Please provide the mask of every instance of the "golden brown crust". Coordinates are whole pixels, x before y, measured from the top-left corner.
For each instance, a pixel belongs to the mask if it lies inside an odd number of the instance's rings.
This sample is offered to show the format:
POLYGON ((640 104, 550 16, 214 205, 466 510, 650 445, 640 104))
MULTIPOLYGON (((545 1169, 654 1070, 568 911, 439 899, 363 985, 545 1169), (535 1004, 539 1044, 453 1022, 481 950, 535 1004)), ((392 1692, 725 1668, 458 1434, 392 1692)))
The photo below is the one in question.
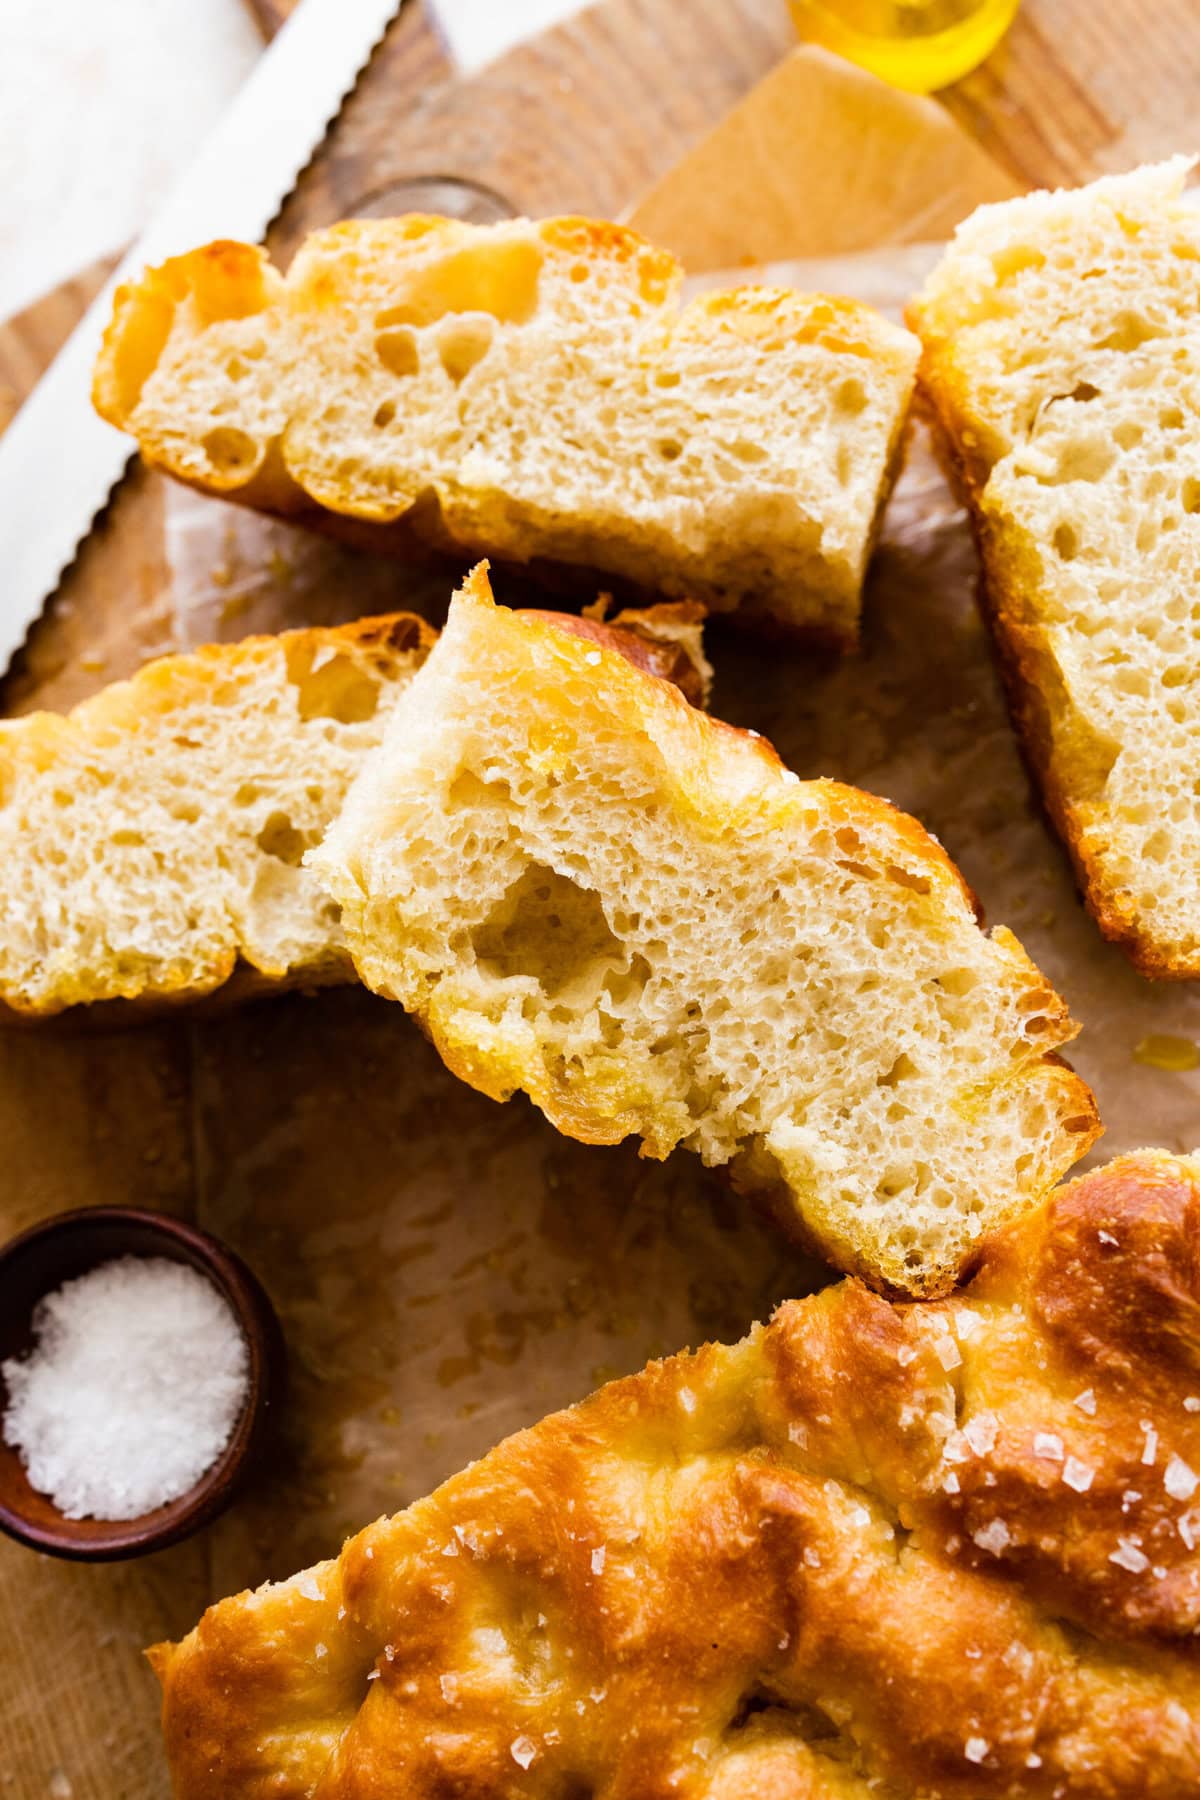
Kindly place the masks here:
POLYGON ((609 1800, 827 1800, 843 1795, 908 1800, 1179 1800, 1200 1791, 1200 1503, 1200 1172, 1194 1162, 1143 1151, 1080 1179, 987 1244, 972 1287, 940 1303, 892 1304, 851 1280, 783 1308, 741 1344, 664 1361, 513 1438, 404 1514, 377 1522, 308 1574, 213 1607, 187 1640, 151 1653, 164 1688, 164 1729, 178 1800, 373 1800, 602 1794, 609 1800))

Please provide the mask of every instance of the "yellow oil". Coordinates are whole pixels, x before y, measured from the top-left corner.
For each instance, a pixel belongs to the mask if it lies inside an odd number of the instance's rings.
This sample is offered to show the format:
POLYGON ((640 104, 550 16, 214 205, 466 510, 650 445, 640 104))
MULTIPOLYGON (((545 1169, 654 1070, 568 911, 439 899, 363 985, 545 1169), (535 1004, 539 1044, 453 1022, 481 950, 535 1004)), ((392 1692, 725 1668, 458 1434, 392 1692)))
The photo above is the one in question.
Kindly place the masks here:
POLYGON ((947 86, 973 70, 993 51, 1014 19, 1021 0, 788 0, 801 37, 827 47, 899 87, 920 93, 947 86))
POLYGON ((1200 1049, 1193 1040, 1183 1037, 1161 1034, 1150 1034, 1139 1042, 1132 1053, 1134 1061, 1149 1067, 1174 1072, 1185 1072, 1200 1067, 1200 1049))

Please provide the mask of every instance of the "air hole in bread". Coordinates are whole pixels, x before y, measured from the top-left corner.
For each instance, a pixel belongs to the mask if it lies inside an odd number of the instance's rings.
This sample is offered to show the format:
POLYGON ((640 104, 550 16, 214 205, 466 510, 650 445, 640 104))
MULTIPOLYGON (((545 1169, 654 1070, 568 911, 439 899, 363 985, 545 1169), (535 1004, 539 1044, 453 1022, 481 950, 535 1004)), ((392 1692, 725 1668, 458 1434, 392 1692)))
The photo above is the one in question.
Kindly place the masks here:
POLYGON ((112 832, 110 841, 114 846, 127 847, 142 847, 145 842, 144 835, 138 831, 126 828, 112 832))
POLYGON ((1031 246, 1018 244, 1006 248, 994 254, 991 259, 993 269, 998 285, 1012 280, 1024 271, 1043 267, 1046 259, 1041 251, 1031 246))
POLYGON ((1188 476, 1184 481, 1181 491, 1181 499, 1185 512, 1189 514, 1195 514, 1200 511, 1200 481, 1195 477, 1188 476))
POLYGON ((896 1087, 901 1081, 920 1074, 917 1066, 907 1054, 902 1052, 895 1059, 891 1066, 879 1079, 879 1085, 883 1087, 896 1087))
POLYGON ((1163 329, 1135 311, 1127 309, 1118 314, 1111 330, 1099 342, 1099 347, 1125 353, 1129 352, 1152 340, 1164 335, 1163 329))
POLYGON ((419 371, 420 359, 416 341, 411 330, 404 328, 379 331, 375 341, 375 352, 389 373, 399 378, 411 377, 419 371))
POLYGON ((396 414, 396 406, 394 402, 389 400, 381 404, 376 410, 373 416, 373 426, 382 430, 392 423, 396 414))
POLYGON ((928 895, 931 890, 931 882, 927 877, 912 872, 890 862, 886 867, 886 873, 896 884, 922 895, 928 895))
POLYGON ((625 950, 611 930, 599 896, 551 868, 534 863, 507 890, 487 917, 469 935, 479 969, 498 978, 531 977, 550 998, 583 981, 599 990, 606 974, 627 969, 625 950))
POLYGON ((438 331, 437 350, 444 370, 452 382, 459 384, 486 355, 492 343, 496 329, 494 321, 486 315, 477 315, 448 322, 438 331))
POLYGON ((297 688, 297 710, 302 721, 322 717, 346 724, 360 723, 372 719, 378 706, 379 681, 351 657, 342 653, 314 652, 309 639, 288 643, 286 650, 288 678, 297 688))
POLYGON ((655 373, 654 384, 660 388, 667 389, 678 387, 682 378, 679 371, 670 369, 662 369, 655 373))
POLYGON ((1141 443, 1143 436, 1142 427, 1134 421, 1129 420, 1119 422, 1113 432, 1114 440, 1122 450, 1130 450, 1137 447, 1141 443))
POLYGON ((1077 556, 1079 548, 1078 532, 1070 522, 1062 522, 1055 529, 1052 540, 1054 551, 1064 561, 1072 560, 1077 556))
POLYGON ((867 395, 863 384, 855 378, 848 378, 840 383, 835 394, 835 403, 839 411, 853 415, 860 413, 867 405, 867 395))
POLYGON ((408 275, 392 306, 376 320, 377 330, 397 323, 423 328, 452 313, 486 313, 499 322, 522 324, 530 318, 537 306, 542 253, 537 243, 516 239, 503 243, 486 238, 480 243, 463 249, 408 275))
POLYGON ((256 837, 257 845, 265 854, 292 867, 299 866, 310 841, 306 834, 295 828, 289 816, 281 811, 271 813, 256 837))
POLYGON ((1112 466, 1116 453, 1111 442, 1096 435, 1069 440, 1061 449, 1057 467, 1053 473, 1039 475, 1038 479, 1044 486, 1078 481, 1092 483, 1100 482, 1112 466))
POLYGON ((232 474, 246 470, 256 461, 257 447, 254 441, 247 433, 233 427, 221 426, 209 431, 202 440, 202 447, 214 469, 222 473, 232 474))
POLYGON ((581 261, 572 265, 570 269, 570 279, 575 283, 581 283, 589 279, 590 269, 586 263, 581 261))
POLYGON ((657 451, 662 460, 670 462, 676 461, 682 453, 683 447, 676 439, 660 440, 657 446, 657 451))
POLYGON ((743 463, 752 464, 760 464, 768 460, 769 453, 763 445, 748 439, 736 439, 728 445, 729 453, 743 463))

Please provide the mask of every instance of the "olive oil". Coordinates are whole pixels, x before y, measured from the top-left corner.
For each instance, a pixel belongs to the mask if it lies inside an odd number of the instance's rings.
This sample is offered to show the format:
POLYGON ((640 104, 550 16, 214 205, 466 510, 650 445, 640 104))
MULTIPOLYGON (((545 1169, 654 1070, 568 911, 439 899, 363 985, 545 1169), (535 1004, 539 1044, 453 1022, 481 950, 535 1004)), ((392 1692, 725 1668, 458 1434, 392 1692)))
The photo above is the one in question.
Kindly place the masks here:
POLYGON ((895 86, 925 93, 948 85, 975 69, 996 47, 1017 13, 1020 0, 790 0, 791 9, 802 38, 818 43, 861 65, 895 86))

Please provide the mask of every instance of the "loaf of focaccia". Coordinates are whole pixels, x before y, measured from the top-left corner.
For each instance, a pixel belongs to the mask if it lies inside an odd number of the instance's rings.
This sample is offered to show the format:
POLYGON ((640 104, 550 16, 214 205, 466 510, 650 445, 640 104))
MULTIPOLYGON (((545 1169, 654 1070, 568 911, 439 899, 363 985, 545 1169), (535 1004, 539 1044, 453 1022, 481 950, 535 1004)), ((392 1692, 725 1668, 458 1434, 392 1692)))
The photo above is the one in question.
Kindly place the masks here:
POLYGON ((454 601, 445 631, 311 863, 342 910, 348 945, 363 981, 416 1014, 455 1073, 499 1100, 523 1088, 562 1131, 588 1142, 611 1143, 635 1133, 654 1157, 685 1144, 774 1202, 836 1264, 913 1293, 950 1284, 991 1226, 1043 1194, 1097 1134, 1089 1090, 1052 1052, 1075 1033, 1062 1002, 1006 930, 984 935, 961 875, 923 828, 879 799, 829 781, 800 782, 761 739, 713 720, 609 650, 494 604, 481 568, 454 601))
POLYGON ((860 303, 763 287, 706 295, 679 310, 677 262, 624 227, 575 217, 477 227, 436 217, 343 223, 309 237, 284 278, 257 248, 223 241, 174 259, 119 292, 95 379, 95 403, 106 418, 134 435, 146 459, 202 489, 278 512, 358 521, 357 538, 397 544, 397 520, 431 538, 521 562, 534 558, 584 565, 717 608, 753 607, 789 627, 845 643, 856 638, 863 574, 897 455, 916 368, 916 340, 860 303))
MULTIPOLYGON (((141 1003, 198 997, 234 979, 241 990, 354 979, 334 905, 301 863, 305 850, 319 841, 369 750, 379 742, 397 699, 427 654, 436 634, 416 617, 395 614, 340 627, 265 636, 157 660, 63 716, 44 712, 0 722, 0 865, 5 899, 0 920, 0 1009, 41 1016, 81 1003, 116 1000, 141 1003)), ((613 647, 702 700, 709 674, 700 644, 700 609, 680 602, 619 615, 612 624, 564 618, 564 626, 613 647)))
POLYGON ((150 1653, 163 1683, 165 1736, 178 1800, 568 1800, 1188 1800, 1200 1787, 1200 1166, 1146 1151, 1083 1177, 989 1242, 972 1286, 939 1303, 890 1304, 851 1279, 781 1310, 741 1343, 662 1361, 516 1436, 406 1512, 365 1529, 333 1561, 214 1606, 185 1640, 150 1653))
POLYGON ((1036 194, 981 210, 963 225, 911 312, 925 344, 923 375, 975 522, 984 568, 984 592, 1019 731, 1041 781, 1048 809, 1069 846, 1088 905, 1102 928, 1147 976, 1200 976, 1200 604, 1200 214, 1181 197, 1187 164, 1183 158, 1069 192, 1036 194))

